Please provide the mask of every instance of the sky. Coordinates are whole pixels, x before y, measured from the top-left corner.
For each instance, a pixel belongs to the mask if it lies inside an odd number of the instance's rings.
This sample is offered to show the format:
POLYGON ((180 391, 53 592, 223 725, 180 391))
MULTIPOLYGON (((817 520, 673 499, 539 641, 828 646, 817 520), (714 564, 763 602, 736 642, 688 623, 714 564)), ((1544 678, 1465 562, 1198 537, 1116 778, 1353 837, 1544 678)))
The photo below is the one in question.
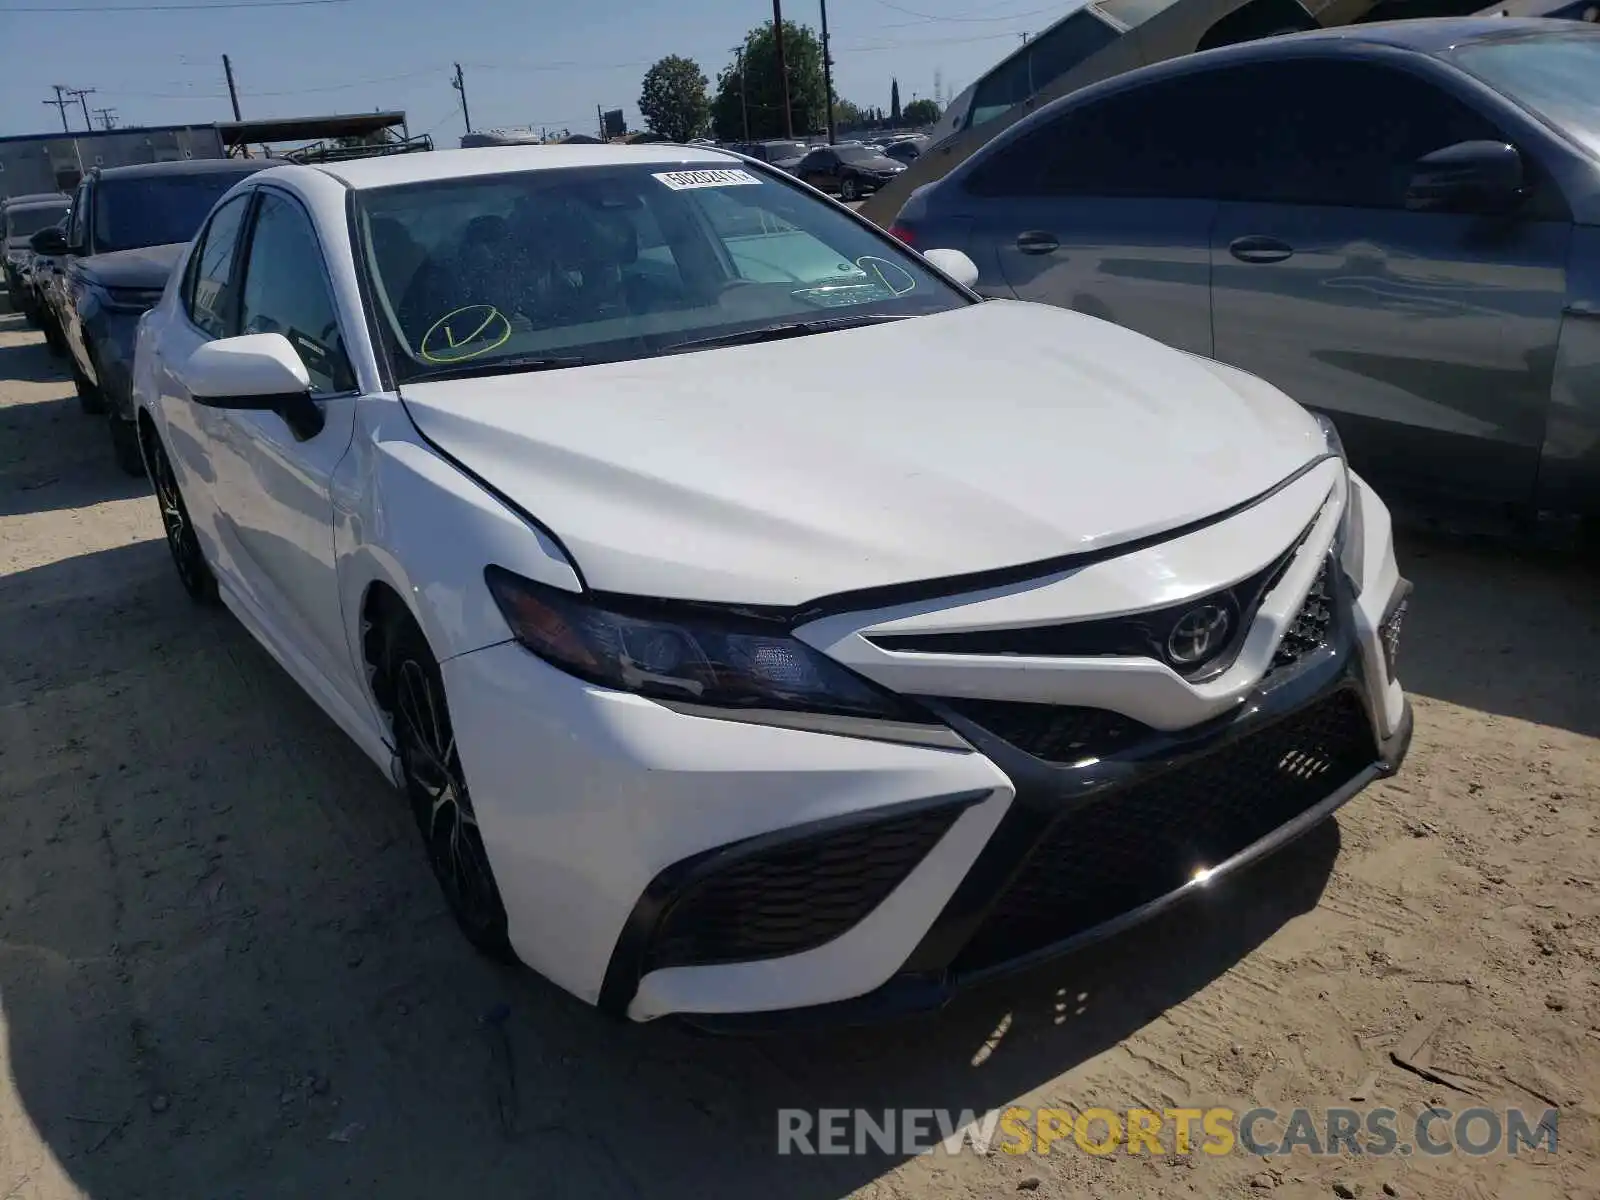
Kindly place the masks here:
MULTIPOLYGON (((458 96, 449 82, 460 62, 474 129, 527 125, 594 133, 597 106, 624 109, 630 128, 641 127, 637 106, 642 76, 652 61, 671 53, 694 58, 712 83, 750 27, 772 20, 771 0, 617 0, 613 3, 515 3, 510 0, 0 0, 0 46, 7 47, 0 79, 0 134, 42 133, 60 129, 53 85, 96 90, 85 98, 89 109, 110 108, 120 126, 231 120, 221 56, 230 55, 244 119, 403 109, 412 133, 432 133, 440 146, 450 146, 464 129, 458 96)), ((833 0, 828 13, 838 95, 863 107, 890 106, 890 78, 899 78, 901 98, 952 96, 1016 46, 1074 5, 1070 0, 833 0)), ((784 19, 818 27, 817 0, 786 0, 784 19)), ((84 127, 80 103, 66 113, 73 129, 84 127)))

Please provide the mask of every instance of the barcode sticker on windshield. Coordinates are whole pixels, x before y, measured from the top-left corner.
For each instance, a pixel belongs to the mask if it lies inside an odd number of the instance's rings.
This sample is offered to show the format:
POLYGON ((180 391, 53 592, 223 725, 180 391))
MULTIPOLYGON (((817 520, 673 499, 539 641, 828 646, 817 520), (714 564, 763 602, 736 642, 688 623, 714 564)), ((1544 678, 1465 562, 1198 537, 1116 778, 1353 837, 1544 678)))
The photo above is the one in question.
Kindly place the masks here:
POLYGON ((703 170, 654 173, 653 177, 672 190, 685 190, 701 188, 747 185, 759 185, 762 181, 750 172, 740 169, 712 169, 703 170))

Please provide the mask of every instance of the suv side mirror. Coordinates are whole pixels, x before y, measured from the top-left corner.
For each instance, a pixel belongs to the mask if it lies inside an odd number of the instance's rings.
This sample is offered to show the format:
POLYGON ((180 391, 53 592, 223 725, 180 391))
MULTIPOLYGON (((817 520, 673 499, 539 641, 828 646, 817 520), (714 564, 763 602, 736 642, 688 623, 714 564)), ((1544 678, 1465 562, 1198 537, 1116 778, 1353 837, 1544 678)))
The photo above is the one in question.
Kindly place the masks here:
POLYGON ((1414 165, 1405 197, 1405 206, 1409 211, 1469 213, 1491 215, 1505 214, 1515 208, 1526 196, 1526 181, 1522 157, 1515 147, 1507 143, 1484 140, 1457 143, 1423 156, 1414 165))
POLYGON ((39 230, 29 237, 29 243, 34 252, 43 255, 56 256, 68 253, 68 244, 64 231, 59 227, 52 226, 39 230))

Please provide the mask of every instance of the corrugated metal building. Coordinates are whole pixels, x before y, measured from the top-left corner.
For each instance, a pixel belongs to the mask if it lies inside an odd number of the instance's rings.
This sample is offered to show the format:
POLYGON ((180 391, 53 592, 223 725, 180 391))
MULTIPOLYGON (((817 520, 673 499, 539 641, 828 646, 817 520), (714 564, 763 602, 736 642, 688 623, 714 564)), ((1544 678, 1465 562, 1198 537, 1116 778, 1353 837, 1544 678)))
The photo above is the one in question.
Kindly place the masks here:
POLYGON ((197 158, 212 159, 225 157, 223 141, 216 124, 166 126, 0 137, 0 197, 34 193, 71 192, 83 174, 96 166, 109 167, 197 158))

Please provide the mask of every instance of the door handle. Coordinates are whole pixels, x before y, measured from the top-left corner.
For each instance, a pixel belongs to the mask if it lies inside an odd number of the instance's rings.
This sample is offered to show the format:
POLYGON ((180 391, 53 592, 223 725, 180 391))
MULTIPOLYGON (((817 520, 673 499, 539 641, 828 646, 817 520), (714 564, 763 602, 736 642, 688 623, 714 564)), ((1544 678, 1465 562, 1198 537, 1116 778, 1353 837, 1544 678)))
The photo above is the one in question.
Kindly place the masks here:
POLYGON ((1261 264, 1284 261, 1293 255, 1294 251, 1292 246, 1278 239, 1260 235, 1252 235, 1237 238, 1228 245, 1229 252, 1238 260, 1246 263, 1261 264))
POLYGON ((1059 248, 1060 242, 1053 234, 1043 231, 1028 231, 1019 235, 1016 240, 1017 249, 1024 254, 1038 255, 1051 253, 1059 248))

